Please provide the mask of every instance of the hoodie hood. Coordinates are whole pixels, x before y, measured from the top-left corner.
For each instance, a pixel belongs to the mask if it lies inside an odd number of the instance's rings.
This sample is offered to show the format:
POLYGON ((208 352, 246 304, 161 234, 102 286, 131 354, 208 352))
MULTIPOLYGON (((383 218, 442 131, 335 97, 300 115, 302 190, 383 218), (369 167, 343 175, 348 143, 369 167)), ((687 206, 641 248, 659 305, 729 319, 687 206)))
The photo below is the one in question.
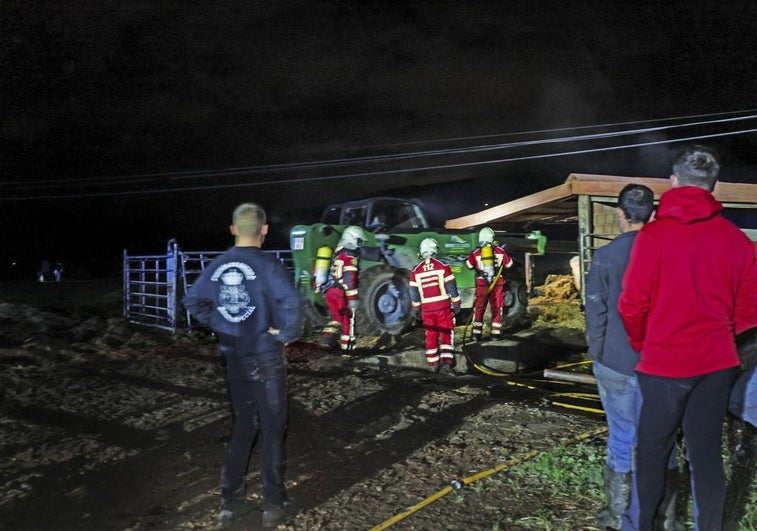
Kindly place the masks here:
POLYGON ((692 186, 685 186, 668 190, 661 196, 656 219, 674 219, 686 224, 705 220, 710 218, 722 210, 722 204, 708 191, 692 186))

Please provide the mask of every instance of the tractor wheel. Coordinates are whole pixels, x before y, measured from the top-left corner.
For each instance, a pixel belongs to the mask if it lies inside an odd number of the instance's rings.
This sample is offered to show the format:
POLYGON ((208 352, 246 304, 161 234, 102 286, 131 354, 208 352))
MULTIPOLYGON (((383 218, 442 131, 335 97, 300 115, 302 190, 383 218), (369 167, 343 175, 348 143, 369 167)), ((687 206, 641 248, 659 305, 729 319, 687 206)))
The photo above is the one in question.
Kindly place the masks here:
POLYGON ((308 301, 305 305, 304 312, 306 317, 312 324, 316 328, 320 328, 326 325, 330 319, 330 314, 327 306, 308 301))
POLYGON ((359 285, 360 307, 357 313, 356 331, 358 335, 377 336, 387 333, 393 335, 399 334, 409 326, 413 319, 412 315, 408 281, 410 275, 406 270, 394 269, 386 265, 378 265, 360 274, 359 285))
POLYGON ((514 280, 508 279, 505 286, 504 315, 509 326, 515 326, 525 319, 527 315, 528 296, 525 283, 520 280, 514 280))
POLYGON ((330 312, 325 302, 325 297, 314 293, 307 285, 299 285, 299 291, 303 301, 303 308, 305 332, 309 334, 322 328, 331 320, 330 312))

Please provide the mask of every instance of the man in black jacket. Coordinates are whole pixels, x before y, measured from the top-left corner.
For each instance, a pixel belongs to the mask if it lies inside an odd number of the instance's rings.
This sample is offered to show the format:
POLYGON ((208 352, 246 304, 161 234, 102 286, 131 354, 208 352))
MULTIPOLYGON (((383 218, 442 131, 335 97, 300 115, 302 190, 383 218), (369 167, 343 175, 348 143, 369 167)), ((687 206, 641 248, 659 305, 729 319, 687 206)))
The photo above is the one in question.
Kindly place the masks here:
POLYGON ((223 526, 249 512, 245 503, 245 477, 252 444, 259 430, 262 434, 261 466, 264 495, 263 527, 274 527, 285 517, 288 506, 284 478, 285 457, 284 438, 287 425, 287 388, 285 359, 283 346, 300 338, 303 324, 302 301, 289 275, 280 262, 260 249, 268 229, 265 212, 257 204, 245 203, 235 208, 230 229, 235 238, 235 245, 213 261, 189 290, 183 301, 184 307, 200 322, 211 327, 219 340, 219 349, 226 362, 227 380, 233 415, 233 423, 221 476, 222 505, 218 520, 223 526))
POLYGON ((654 207, 654 194, 647 186, 629 183, 620 193, 615 211, 621 233, 611 242, 595 251, 586 282, 586 299, 585 308, 588 355, 592 360, 598 388, 608 425, 607 455, 604 475, 607 504, 596 516, 600 529, 621 530, 621 518, 631 500, 632 453, 636 438, 635 395, 637 385, 635 369, 640 355, 630 346, 625 329, 617 309, 617 302, 622 289, 622 279, 628 263, 631 249, 638 231, 650 220, 654 207))

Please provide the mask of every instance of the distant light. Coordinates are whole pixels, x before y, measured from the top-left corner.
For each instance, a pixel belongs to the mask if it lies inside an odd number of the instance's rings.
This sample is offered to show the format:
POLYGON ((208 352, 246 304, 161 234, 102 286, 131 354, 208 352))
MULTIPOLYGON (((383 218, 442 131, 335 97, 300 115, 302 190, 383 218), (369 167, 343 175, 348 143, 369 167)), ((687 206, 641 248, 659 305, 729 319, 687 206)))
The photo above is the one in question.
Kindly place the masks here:
POLYGON ((483 203, 485 204, 482 206, 487 207, 489 206, 489 203, 483 203))

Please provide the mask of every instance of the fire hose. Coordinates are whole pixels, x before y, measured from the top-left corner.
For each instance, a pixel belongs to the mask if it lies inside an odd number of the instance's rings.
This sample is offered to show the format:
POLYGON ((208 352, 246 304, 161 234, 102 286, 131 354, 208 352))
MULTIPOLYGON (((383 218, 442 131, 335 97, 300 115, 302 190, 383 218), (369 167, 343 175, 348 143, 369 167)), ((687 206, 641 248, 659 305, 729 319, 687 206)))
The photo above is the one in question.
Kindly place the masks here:
MULTIPOLYGON (((496 466, 461 479, 455 479, 442 489, 410 508, 406 511, 398 514, 373 528, 369 531, 380 531, 388 528, 441 498, 445 496, 451 492, 461 490, 463 487, 497 472, 507 469, 531 459, 539 455, 541 451, 534 450, 515 458, 510 459, 496 466)), ((560 443, 563 445, 573 444, 604 433, 607 431, 607 427, 603 426, 594 430, 577 435, 560 443)))

